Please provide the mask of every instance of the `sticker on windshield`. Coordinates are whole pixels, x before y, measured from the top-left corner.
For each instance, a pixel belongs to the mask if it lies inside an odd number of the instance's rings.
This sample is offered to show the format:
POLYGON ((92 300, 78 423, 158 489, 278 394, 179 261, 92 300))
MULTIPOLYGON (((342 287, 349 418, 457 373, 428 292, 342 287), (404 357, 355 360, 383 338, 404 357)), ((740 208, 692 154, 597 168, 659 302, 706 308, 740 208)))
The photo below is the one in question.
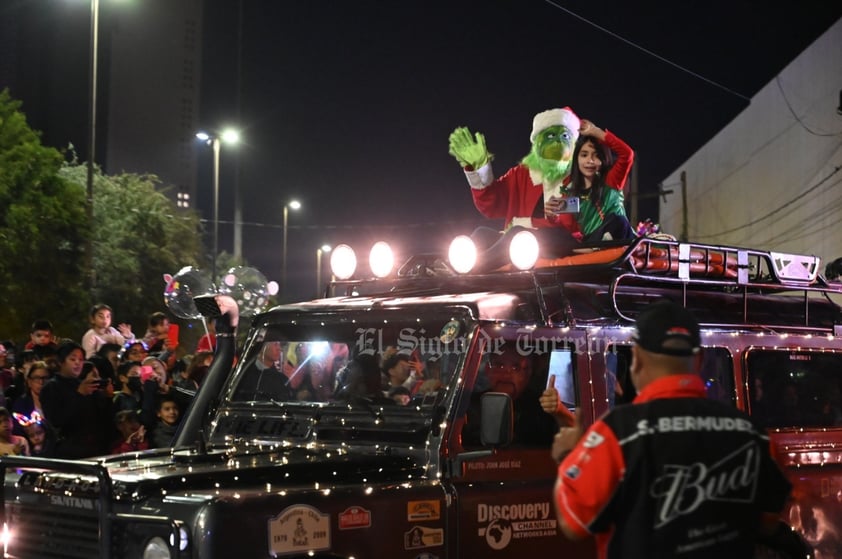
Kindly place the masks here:
POLYGON ((460 330, 460 325, 459 321, 453 320, 444 325, 440 333, 440 340, 444 343, 449 343, 453 342, 458 335, 460 330))

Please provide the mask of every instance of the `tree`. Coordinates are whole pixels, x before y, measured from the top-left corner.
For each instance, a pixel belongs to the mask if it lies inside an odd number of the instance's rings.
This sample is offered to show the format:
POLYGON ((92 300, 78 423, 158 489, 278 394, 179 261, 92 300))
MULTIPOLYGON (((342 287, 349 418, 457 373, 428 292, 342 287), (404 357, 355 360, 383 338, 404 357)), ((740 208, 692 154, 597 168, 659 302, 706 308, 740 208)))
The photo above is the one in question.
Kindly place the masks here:
POLYGON ((58 150, 40 145, 40 134, 31 129, 20 109, 21 103, 12 99, 6 89, 0 93, 0 244, 3 248, 3 256, 0 262, 0 304, 4 318, 0 328, 1 337, 17 340, 27 337, 32 320, 50 318, 59 334, 75 335, 74 325, 78 324, 88 303, 84 288, 83 253, 88 232, 85 226, 85 189, 58 176, 64 158, 58 150))
MULTIPOLYGON (((164 273, 174 274, 184 266, 202 267, 201 227, 199 219, 194 211, 179 209, 165 194, 170 187, 163 187, 156 176, 127 173, 112 176, 104 175, 96 168, 93 187, 94 197, 93 256, 95 276, 91 302, 104 302, 113 307, 115 322, 131 322, 136 335, 144 334, 148 316, 152 312, 165 309, 163 293, 165 285, 163 278, 164 273)), ((60 176, 82 188, 86 183, 86 166, 73 161, 60 169, 60 176)))
POLYGON ((0 93, 0 246, 4 249, 0 263, 0 302, 3 320, 0 324, 0 339, 24 340, 34 319, 46 318, 52 322, 58 335, 79 340, 87 327, 87 311, 93 303, 104 302, 113 307, 116 322, 132 322, 136 334, 143 335, 150 312, 165 309, 163 274, 176 272, 184 266, 200 266, 203 262, 200 221, 194 211, 181 210, 164 194, 167 190, 154 175, 125 174, 106 176, 97 167, 94 178, 94 224, 86 221, 86 166, 77 162, 71 148, 69 163, 59 150, 41 145, 40 134, 28 126, 19 101, 14 101, 6 90, 0 93), (89 238, 93 239, 95 284, 91 292, 86 292, 85 248, 89 238))

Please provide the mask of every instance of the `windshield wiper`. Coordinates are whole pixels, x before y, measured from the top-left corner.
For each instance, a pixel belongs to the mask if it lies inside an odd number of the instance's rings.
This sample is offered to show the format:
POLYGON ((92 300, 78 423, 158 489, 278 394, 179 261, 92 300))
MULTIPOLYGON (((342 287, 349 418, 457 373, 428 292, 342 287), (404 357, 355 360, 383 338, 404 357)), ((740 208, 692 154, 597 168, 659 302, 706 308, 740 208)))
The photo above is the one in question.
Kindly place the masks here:
POLYGON ((358 405, 371 414, 372 417, 378 422, 384 422, 384 417, 382 411, 382 407, 375 408, 373 405, 375 403, 372 398, 356 395, 349 398, 348 403, 349 408, 353 409, 358 405))
POLYGON ((287 401, 282 401, 276 400, 272 394, 266 392, 260 391, 256 391, 253 396, 256 399, 252 401, 266 401, 272 404, 280 409, 285 412, 287 411, 287 401), (257 398, 262 398, 262 400, 257 400, 257 398))

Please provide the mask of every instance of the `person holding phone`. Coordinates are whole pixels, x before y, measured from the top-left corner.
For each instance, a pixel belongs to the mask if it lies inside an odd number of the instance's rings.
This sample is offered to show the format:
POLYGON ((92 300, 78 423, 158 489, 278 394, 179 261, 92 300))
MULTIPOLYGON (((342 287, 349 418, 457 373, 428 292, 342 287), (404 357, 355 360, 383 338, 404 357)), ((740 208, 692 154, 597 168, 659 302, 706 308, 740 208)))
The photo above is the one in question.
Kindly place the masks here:
POLYGON ((69 341, 61 344, 56 353, 59 369, 56 375, 45 384, 40 394, 48 435, 55 443, 55 458, 77 459, 106 454, 110 449, 110 443, 113 433, 113 412, 107 390, 102 388, 100 376, 94 365, 84 360, 84 348, 76 342, 69 341))
POLYGON ((626 216, 624 205, 623 190, 634 161, 634 151, 621 139, 609 131, 601 129, 588 120, 582 119, 578 138, 575 145, 569 181, 561 189, 561 195, 548 198, 545 207, 549 221, 569 212, 575 217, 583 242, 632 239, 637 237, 626 216), (570 206, 575 206, 575 211, 570 210, 570 206))
POLYGON ((156 356, 151 355, 142 360, 141 377, 141 381, 144 382, 152 377, 158 385, 158 391, 161 393, 168 393, 169 387, 172 383, 165 362, 156 356))

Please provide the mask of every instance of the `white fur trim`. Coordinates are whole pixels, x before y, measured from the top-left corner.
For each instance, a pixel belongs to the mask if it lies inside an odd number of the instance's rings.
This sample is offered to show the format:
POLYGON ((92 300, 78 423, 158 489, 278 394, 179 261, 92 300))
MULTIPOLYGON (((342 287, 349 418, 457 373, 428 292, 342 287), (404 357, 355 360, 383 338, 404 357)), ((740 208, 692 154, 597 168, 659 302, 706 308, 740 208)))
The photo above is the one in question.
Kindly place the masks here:
POLYGON ((545 204, 551 197, 561 197, 560 189, 558 185, 547 184, 543 184, 543 193, 545 204))
POLYGON ((465 170, 466 177, 471 188, 479 190, 484 189, 494 181, 494 175, 490 162, 484 165, 479 169, 475 171, 469 171, 465 170))
POLYGON ((553 109, 537 113, 533 119, 533 124, 532 131, 530 135, 530 143, 534 142, 537 135, 543 130, 552 126, 561 125, 565 126, 570 130, 574 137, 574 142, 578 137, 578 133, 580 125, 580 120, 569 107, 558 109, 553 109))
POLYGON ((514 217, 511 222, 511 226, 519 226, 532 229, 533 228, 532 221, 531 217, 514 217))
POLYGON ((538 186, 542 185, 543 181, 543 174, 539 170, 533 169, 529 169, 530 180, 531 180, 534 186, 538 186))

